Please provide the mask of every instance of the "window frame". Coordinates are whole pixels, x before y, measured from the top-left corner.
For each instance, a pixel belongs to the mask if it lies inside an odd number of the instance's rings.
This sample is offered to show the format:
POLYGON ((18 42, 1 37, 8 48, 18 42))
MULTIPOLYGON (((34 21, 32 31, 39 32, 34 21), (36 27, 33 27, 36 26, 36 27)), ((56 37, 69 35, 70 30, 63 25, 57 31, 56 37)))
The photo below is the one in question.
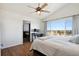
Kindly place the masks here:
MULTIPOLYGON (((47 24, 49 22, 53 21, 52 22, 56 21, 63 20, 65 21, 65 28, 64 27, 65 34, 63 35, 68 35, 67 32, 67 26, 66 25, 67 25, 66 22, 69 18, 70 18, 71 22, 72 20, 71 24, 71 28, 72 27, 70 31, 71 31, 71 34, 69 35, 72 35, 73 27, 72 28, 73 22, 73 18, 72 17, 67 17, 65 18, 53 20, 47 21, 46 26, 47 25, 48 28, 48 24, 47 24)), ((51 29, 51 25, 50 24, 50 29, 49 31, 46 27, 46 35, 48 35, 47 32, 50 31, 50 32, 54 30, 51 29)))

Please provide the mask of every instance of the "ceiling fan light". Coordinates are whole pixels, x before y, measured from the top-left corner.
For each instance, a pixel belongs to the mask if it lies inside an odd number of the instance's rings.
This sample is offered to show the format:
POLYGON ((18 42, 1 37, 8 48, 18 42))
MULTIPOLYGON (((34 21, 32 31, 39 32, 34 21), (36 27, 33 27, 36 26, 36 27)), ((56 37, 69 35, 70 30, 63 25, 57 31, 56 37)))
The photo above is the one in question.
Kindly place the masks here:
POLYGON ((39 11, 37 11, 37 14, 40 15, 42 13, 39 11))

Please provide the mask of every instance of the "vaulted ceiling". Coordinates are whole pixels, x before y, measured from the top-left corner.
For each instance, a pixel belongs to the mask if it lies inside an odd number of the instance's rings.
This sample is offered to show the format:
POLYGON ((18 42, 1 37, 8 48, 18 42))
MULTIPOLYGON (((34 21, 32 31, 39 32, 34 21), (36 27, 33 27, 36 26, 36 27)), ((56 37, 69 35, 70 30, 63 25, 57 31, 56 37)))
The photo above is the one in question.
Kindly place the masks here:
MULTIPOLYGON (((35 10, 31 8, 27 7, 28 5, 36 8, 38 5, 38 3, 4 3, 0 4, 0 9, 2 9, 13 12, 20 14, 25 16, 34 18, 38 19, 42 19, 46 17, 51 14, 52 14, 57 11, 57 10, 61 8, 65 5, 67 4, 65 3, 48 3, 48 6, 45 7, 46 10, 50 11, 50 13, 46 13, 42 12, 41 15, 39 15, 33 11, 35 11, 35 10)), ((40 4, 43 5, 43 3, 40 4)))

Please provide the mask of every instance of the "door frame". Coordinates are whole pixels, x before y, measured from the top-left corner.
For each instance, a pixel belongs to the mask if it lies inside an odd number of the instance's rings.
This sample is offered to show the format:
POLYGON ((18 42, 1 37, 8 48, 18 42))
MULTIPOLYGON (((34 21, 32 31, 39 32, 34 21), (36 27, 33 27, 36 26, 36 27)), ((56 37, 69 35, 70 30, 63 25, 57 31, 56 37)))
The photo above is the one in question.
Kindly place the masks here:
MULTIPOLYGON (((29 43, 31 40, 31 22, 26 20, 23 20, 23 29, 22 34, 24 30, 24 23, 25 21, 28 25, 29 23, 29 32, 30 36, 29 43)), ((24 37, 23 36, 23 38, 24 38, 24 37)), ((24 42, 23 41, 23 43, 24 43, 24 42)))

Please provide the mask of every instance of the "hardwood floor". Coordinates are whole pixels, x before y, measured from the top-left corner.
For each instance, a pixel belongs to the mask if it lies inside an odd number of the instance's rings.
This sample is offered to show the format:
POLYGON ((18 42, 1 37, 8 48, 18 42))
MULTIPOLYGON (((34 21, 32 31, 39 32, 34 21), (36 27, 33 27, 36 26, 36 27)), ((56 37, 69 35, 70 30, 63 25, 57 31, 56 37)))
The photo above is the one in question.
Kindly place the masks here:
POLYGON ((28 42, 25 43, 21 45, 19 45, 12 47, 4 49, 1 50, 1 56, 39 56, 39 54, 37 54, 33 53, 33 49, 32 51, 29 50, 31 46, 32 43, 28 42))

